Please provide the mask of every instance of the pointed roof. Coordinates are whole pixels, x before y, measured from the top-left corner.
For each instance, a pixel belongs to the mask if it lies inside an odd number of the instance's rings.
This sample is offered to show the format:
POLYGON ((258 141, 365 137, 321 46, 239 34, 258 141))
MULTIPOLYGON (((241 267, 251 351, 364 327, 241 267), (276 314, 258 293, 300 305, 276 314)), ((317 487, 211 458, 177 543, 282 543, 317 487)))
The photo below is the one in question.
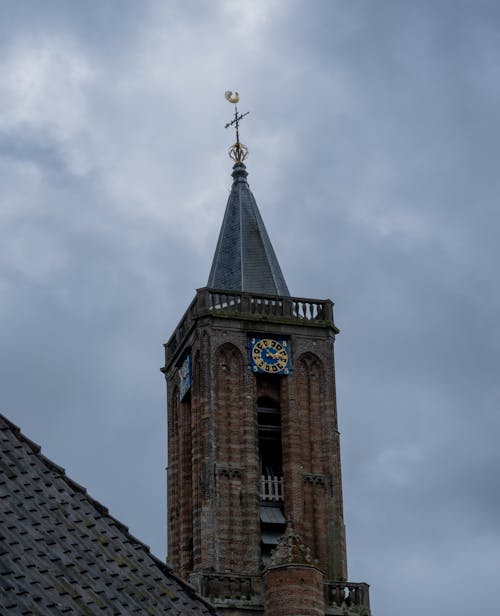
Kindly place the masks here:
POLYGON ((211 288, 286 296, 290 295, 283 275, 253 195, 248 184, 246 166, 241 162, 237 162, 232 169, 233 184, 227 205, 207 285, 211 288))
POLYGON ((152 554, 147 546, 130 534, 127 527, 111 516, 103 505, 91 497, 84 488, 69 478, 63 469, 41 454, 39 446, 23 435, 18 427, 0 415, 0 513, 1 540, 0 577, 2 581, 0 595, 0 613, 45 615, 65 613, 82 614, 109 613, 127 615, 134 613, 149 614, 184 614, 215 615, 215 609, 187 584, 175 576, 171 569, 152 554))

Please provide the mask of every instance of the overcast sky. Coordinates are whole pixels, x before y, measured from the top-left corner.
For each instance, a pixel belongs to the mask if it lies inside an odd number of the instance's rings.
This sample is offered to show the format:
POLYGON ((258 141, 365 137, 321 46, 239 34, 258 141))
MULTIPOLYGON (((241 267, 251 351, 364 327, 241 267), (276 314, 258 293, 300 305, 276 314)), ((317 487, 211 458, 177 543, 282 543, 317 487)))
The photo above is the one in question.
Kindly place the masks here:
POLYGON ((496 612, 500 565, 500 386, 499 195, 500 173, 500 4, 495 0, 271 0, 261 1, 3 0, 0 21, 0 409, 72 476, 162 558, 166 551, 166 419, 163 347, 198 287, 205 286, 231 182, 227 150, 234 136, 223 129, 232 112, 223 92, 239 90, 241 111, 250 110, 240 134, 250 150, 249 179, 292 295, 333 299, 341 333, 335 342, 350 580, 370 582, 374 616, 453 616, 496 612))

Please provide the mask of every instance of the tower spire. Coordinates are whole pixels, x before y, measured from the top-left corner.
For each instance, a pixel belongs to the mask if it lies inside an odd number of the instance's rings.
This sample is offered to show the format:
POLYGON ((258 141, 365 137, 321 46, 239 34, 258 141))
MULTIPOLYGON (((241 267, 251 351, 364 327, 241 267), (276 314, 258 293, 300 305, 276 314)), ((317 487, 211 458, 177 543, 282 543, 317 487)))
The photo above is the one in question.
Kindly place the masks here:
POLYGON ((247 153, 239 138, 238 93, 226 92, 226 99, 235 106, 234 119, 226 125, 236 128, 236 141, 229 151, 233 160, 232 183, 207 285, 200 289, 164 349, 168 404, 168 450, 169 556, 175 571, 215 604, 221 616, 272 615, 288 616, 337 614, 370 616, 368 585, 347 581, 339 438, 336 407, 333 340, 338 331, 333 322, 332 301, 291 297, 248 181, 244 158, 247 153))
POLYGON ((239 123, 249 112, 242 114, 238 112, 237 105, 239 98, 238 92, 226 91, 225 98, 235 106, 234 118, 226 127, 235 126, 236 141, 229 151, 229 155, 234 162, 232 175, 233 181, 207 285, 211 288, 285 296, 290 295, 282 272, 253 195, 247 181, 247 171, 243 162, 248 155, 248 148, 239 141, 239 123))
POLYGON ((229 148, 229 157, 236 163, 242 163, 248 156, 248 148, 239 141, 239 121, 249 114, 249 111, 242 114, 238 113, 237 103, 239 102, 239 93, 235 91, 234 96, 232 91, 226 91, 225 96, 226 100, 234 105, 235 109, 234 115, 234 119, 225 125, 226 130, 231 126, 235 126, 236 136, 236 142, 229 148))

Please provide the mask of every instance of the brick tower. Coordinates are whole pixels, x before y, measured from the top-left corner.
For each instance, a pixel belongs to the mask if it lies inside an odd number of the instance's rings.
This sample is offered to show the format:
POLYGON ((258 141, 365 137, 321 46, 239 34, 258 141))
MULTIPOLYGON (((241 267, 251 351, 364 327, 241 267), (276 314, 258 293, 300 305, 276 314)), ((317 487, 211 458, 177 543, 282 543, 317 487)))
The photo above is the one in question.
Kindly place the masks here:
MULTIPOLYGON (((207 286, 199 290, 165 347, 165 368, 168 404, 168 518, 169 560, 176 572, 216 605, 221 615, 256 615, 370 614, 367 584, 347 582, 339 439, 337 424, 333 345, 336 333, 332 301, 291 297, 249 185, 244 160, 247 152, 238 137, 231 151, 234 162, 233 181, 207 286)), ((235 124, 242 118, 235 110, 235 124)))

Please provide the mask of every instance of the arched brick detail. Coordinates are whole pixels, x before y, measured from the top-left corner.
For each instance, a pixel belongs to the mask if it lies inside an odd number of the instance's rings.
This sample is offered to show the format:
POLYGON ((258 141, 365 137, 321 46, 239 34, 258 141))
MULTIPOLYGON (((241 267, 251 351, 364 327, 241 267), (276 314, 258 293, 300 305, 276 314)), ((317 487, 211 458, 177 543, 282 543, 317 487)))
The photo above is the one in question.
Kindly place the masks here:
POLYGON ((328 479, 326 475, 324 481, 320 481, 323 475, 329 471, 326 463, 328 452, 324 451, 326 425, 324 415, 324 368, 320 359, 309 351, 298 358, 297 365, 297 400, 302 441, 301 462, 304 474, 303 485, 303 534, 306 545, 310 547, 313 557, 318 560, 321 566, 325 569, 327 557, 326 544, 325 538, 328 526, 328 516, 326 503, 328 494, 328 479))
POLYGON ((228 342, 217 349, 215 356, 216 382, 216 415, 218 439, 216 456, 218 463, 232 466, 241 464, 243 460, 243 439, 241 409, 243 386, 243 358, 238 348, 228 342))
POLYGON ((321 449, 317 447, 317 443, 321 442, 324 427, 323 422, 324 386, 324 369, 321 360, 313 354, 308 352, 299 357, 297 364, 297 400, 302 438, 302 463, 305 473, 321 473, 324 468, 321 449))
POLYGON ((232 572, 244 571, 247 540, 247 529, 243 527, 242 504, 243 467, 245 458, 245 442, 244 425, 245 421, 242 396, 244 387, 243 378, 243 356, 237 347, 226 342, 215 351, 215 403, 216 425, 216 477, 218 497, 218 510, 217 521, 219 534, 218 552, 219 562, 232 572))

